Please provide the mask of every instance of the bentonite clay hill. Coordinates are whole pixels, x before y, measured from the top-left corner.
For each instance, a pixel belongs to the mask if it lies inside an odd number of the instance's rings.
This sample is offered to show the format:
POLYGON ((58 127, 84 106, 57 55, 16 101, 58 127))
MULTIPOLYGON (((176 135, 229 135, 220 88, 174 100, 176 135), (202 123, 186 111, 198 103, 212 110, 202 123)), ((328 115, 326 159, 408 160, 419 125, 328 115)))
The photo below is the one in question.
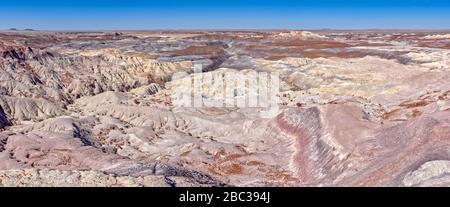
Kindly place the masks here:
POLYGON ((450 186, 450 34, 439 32, 364 31, 314 32, 301 31, 189 32, 23 32, 12 31, 0 33, 0 186, 450 186), (172 76, 181 72, 191 73, 197 64, 203 65, 204 74, 264 72, 278 72, 280 77, 279 112, 272 117, 260 117, 261 108, 215 107, 182 107, 174 104, 172 95, 179 85, 190 81, 193 74, 174 80, 172 76))

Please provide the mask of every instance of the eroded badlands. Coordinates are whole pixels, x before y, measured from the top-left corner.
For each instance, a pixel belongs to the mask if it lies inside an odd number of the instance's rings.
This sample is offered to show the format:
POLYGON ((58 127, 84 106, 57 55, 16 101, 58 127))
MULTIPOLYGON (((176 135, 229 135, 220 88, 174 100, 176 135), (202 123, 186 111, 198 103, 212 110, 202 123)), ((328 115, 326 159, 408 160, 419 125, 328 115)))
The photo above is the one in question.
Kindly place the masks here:
POLYGON ((443 32, 383 31, 336 31, 308 32, 304 31, 160 32, 27 32, 6 31, 0 33, 0 186, 450 186, 450 34, 443 32), (181 107, 174 104, 171 95, 179 84, 189 82, 189 76, 172 81, 173 74, 180 72, 191 74, 195 64, 202 64, 204 73, 239 72, 278 72, 280 76, 279 113, 271 118, 260 118, 261 108, 215 107, 181 107))

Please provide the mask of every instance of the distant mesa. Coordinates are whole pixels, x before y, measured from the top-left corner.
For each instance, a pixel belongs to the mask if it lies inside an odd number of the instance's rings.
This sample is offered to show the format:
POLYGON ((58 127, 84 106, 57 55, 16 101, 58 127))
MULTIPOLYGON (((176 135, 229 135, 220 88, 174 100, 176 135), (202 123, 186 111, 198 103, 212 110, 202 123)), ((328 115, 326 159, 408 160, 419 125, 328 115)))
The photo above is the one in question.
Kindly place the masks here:
POLYGON ((9 31, 36 31, 38 30, 27 28, 22 30, 15 28, 10 28, 9 31))

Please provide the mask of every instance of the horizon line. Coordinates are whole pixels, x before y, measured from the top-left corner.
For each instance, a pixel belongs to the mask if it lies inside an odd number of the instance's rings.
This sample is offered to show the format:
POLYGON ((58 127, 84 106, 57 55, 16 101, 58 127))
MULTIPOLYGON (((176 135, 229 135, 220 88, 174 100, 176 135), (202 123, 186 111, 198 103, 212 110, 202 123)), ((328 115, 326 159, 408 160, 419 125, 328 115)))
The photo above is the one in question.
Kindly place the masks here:
POLYGON ((285 30, 292 31, 355 31, 450 31, 450 28, 165 28, 143 29, 37 29, 29 28, 21 29, 12 27, 12 28, 5 29, 0 28, 0 32, 142 32, 149 31, 147 32, 156 31, 218 31, 281 31, 285 30))

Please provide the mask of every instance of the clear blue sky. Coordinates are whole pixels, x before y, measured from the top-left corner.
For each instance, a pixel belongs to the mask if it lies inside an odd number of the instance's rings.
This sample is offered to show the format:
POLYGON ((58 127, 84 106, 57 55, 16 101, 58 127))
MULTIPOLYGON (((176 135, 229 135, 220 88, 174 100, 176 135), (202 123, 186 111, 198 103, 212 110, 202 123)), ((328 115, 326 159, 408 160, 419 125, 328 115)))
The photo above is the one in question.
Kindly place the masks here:
POLYGON ((29 28, 47 30, 89 30, 102 29, 106 30, 123 29, 290 29, 316 29, 325 28, 348 29, 380 28, 391 29, 450 29, 450 0, 296 0, 240 0, 230 0, 226 1, 214 0, 185 1, 167 0, 150 1, 128 0, 100 0, 96 1, 80 0, 20 0, 0 1, 0 29, 17 28, 29 28))

